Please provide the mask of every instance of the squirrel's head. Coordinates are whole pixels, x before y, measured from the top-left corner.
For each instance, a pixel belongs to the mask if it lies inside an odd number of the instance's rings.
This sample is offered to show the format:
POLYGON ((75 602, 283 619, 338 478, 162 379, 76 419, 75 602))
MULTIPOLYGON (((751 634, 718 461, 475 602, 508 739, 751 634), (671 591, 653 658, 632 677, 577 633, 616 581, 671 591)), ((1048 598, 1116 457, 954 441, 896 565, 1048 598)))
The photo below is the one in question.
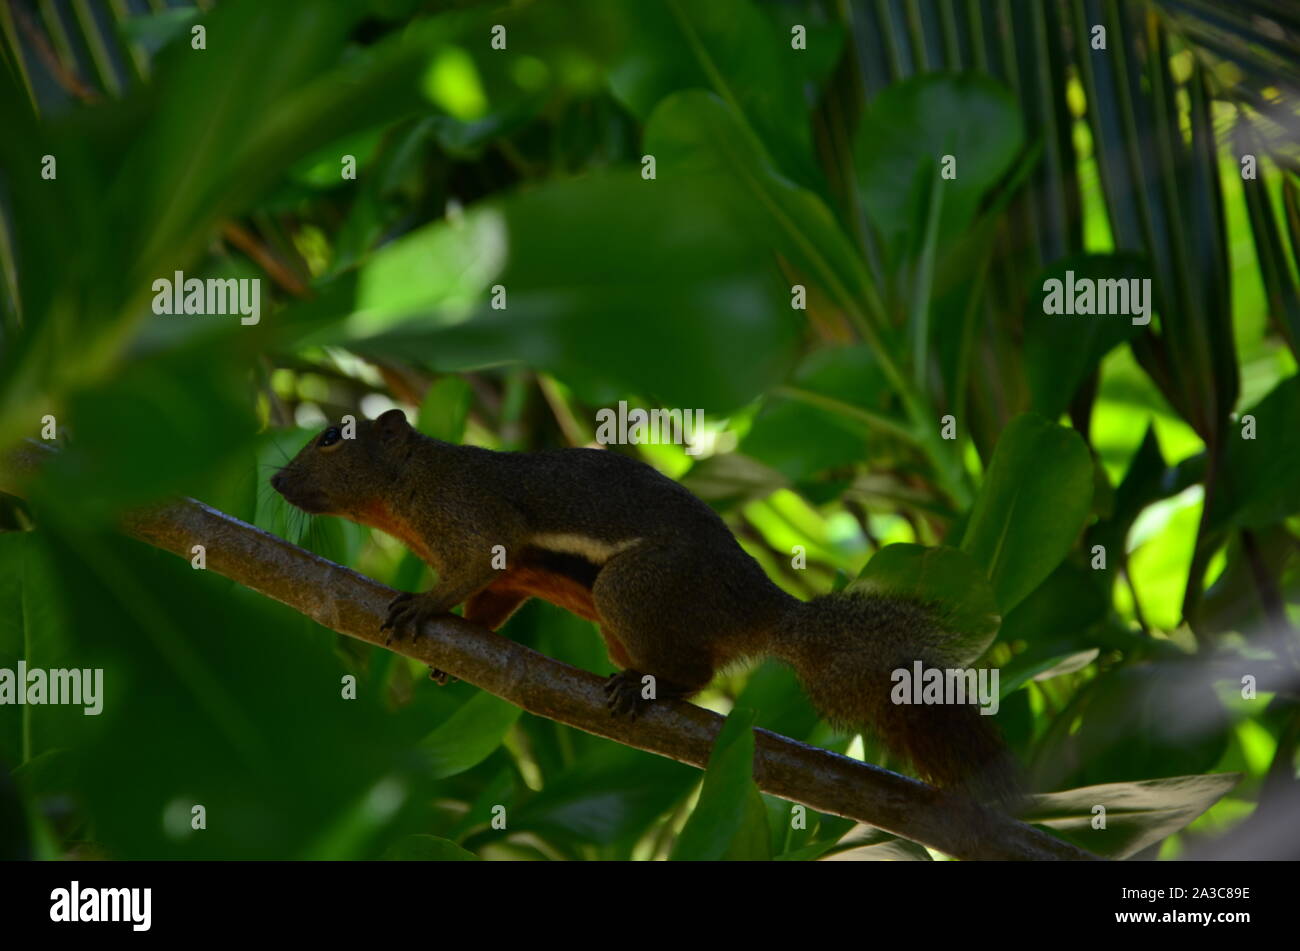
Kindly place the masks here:
POLYGON ((401 470, 401 464, 408 453, 414 433, 401 410, 392 409, 375 419, 343 422, 329 426, 311 440, 292 461, 270 479, 272 487, 293 505, 311 514, 337 515, 357 519, 401 470))

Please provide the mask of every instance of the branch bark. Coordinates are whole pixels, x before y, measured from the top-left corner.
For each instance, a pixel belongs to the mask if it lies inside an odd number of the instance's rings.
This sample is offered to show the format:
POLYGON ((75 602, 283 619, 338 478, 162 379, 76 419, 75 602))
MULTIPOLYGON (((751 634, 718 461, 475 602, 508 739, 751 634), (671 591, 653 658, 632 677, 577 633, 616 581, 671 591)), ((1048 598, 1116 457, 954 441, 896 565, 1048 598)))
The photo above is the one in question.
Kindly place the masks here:
MULTIPOLYGON (((432 665, 537 715, 703 769, 724 718, 687 702, 656 703, 633 723, 608 713, 600 677, 553 660, 494 632, 452 616, 425 623, 419 638, 386 644, 378 628, 396 591, 195 500, 184 499, 133 511, 122 519, 123 530, 137 539, 189 559, 194 545, 204 545, 208 568, 303 613, 325 627, 432 665)), ((761 790, 819 811, 860 821, 963 859, 1040 860, 1082 860, 1096 856, 1037 829, 916 780, 757 728, 753 777, 761 790)), ((41 445, 27 445, 8 456, 0 481, 11 492, 16 477, 35 469, 52 451, 41 445)))

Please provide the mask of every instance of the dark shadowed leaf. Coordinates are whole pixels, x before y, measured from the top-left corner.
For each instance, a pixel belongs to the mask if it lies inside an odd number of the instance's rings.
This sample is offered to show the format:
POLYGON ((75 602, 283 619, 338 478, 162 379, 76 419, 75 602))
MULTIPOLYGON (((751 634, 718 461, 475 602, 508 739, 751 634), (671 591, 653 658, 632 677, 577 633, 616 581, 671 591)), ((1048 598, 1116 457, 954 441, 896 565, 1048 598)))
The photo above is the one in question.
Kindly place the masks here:
POLYGON ((479 857, 462 848, 450 840, 430 835, 412 835, 404 838, 389 849, 383 856, 384 860, 397 861, 478 861, 479 857))
POLYGON ((1046 827, 1094 854, 1114 859, 1127 858, 1181 830, 1207 810, 1236 785, 1240 778, 1239 773, 1177 776, 1134 782, 1110 783, 1033 796, 1033 805, 1023 819, 1046 827))
POLYGON ((1029 289, 1024 327, 1024 362, 1034 410, 1049 419, 1056 419, 1066 410, 1079 386, 1095 371, 1102 358, 1113 348, 1132 339, 1144 330, 1128 316, 1104 316, 1097 312, 1103 306, 1101 298, 1127 301, 1131 310, 1133 303, 1127 291, 1131 280, 1149 279, 1149 273, 1134 255, 1082 255, 1057 262, 1040 274, 1029 289), (1093 315, 1044 313, 1045 282, 1060 281, 1062 299, 1069 295, 1071 279, 1077 287, 1082 280, 1099 290, 1093 315))
POLYGON ((492 694, 482 691, 475 696, 429 734, 420 744, 421 756, 435 778, 443 778, 456 775, 480 763, 499 747, 506 733, 522 712, 520 708, 492 694))

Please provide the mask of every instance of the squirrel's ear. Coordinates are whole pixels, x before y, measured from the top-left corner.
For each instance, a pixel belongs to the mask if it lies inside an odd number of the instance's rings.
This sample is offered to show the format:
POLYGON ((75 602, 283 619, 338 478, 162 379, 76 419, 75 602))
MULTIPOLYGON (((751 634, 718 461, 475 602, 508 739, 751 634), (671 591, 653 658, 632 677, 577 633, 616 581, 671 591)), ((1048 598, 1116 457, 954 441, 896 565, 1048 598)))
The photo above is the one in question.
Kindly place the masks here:
POLYGON ((376 427, 379 433, 386 438, 399 436, 409 431, 409 425, 402 410, 398 409, 391 409, 380 415, 376 420, 376 427))

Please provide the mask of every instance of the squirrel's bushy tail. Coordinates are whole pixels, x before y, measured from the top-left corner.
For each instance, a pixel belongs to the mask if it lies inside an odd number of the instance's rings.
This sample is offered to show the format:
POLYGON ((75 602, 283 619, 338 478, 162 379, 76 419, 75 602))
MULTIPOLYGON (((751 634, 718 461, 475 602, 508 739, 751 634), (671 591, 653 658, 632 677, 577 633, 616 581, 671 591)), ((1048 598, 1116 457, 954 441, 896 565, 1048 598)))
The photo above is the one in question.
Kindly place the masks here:
POLYGON ((1006 809, 1015 809, 1022 794, 1018 768, 991 717, 981 714, 977 703, 894 703, 895 670, 904 670, 913 676, 918 660, 923 668, 957 669, 951 637, 942 628, 938 614, 921 604, 851 590, 817 598, 792 608, 776 637, 775 653, 794 668, 809 696, 821 714, 838 727, 864 731, 877 736, 892 753, 906 759, 926 779, 942 787, 957 789, 1006 809))

